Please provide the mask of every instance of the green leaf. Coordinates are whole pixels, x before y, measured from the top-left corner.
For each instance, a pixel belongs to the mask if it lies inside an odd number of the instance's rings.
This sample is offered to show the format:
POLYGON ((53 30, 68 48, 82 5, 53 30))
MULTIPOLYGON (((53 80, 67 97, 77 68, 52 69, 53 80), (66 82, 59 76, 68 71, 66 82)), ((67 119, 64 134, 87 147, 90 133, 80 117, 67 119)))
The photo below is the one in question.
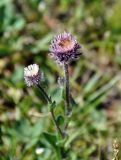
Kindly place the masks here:
POLYGON ((12 76, 12 80, 13 82, 17 82, 23 79, 23 69, 24 71, 23 66, 20 66, 16 68, 12 76))
POLYGON ((52 38, 53 35, 51 34, 52 33, 48 34, 42 38, 40 39, 42 40, 38 40, 35 45, 35 46, 32 50, 33 54, 35 54, 39 52, 40 51, 44 51, 48 50, 48 44, 52 38))
POLYGON ((120 80, 120 76, 118 75, 116 76, 109 81, 109 83, 108 83, 98 90, 89 96, 88 99, 89 102, 96 100, 96 99, 104 94, 108 93, 109 90, 120 80))
POLYGON ((84 93, 87 93, 91 91, 97 83, 99 81, 100 75, 99 74, 95 74, 87 83, 84 89, 84 93))
POLYGON ((56 148, 56 135, 54 134, 49 133, 45 132, 43 134, 44 136, 53 147, 56 148))
POLYGON ((64 123, 64 117, 62 115, 58 115, 56 119, 56 120, 58 124, 59 125, 63 125, 64 123))
POLYGON ((51 110, 55 109, 56 105, 56 102, 54 100, 50 106, 50 110, 51 110))
POLYGON ((58 140, 56 143, 57 146, 62 146, 60 147, 64 146, 64 145, 68 139, 68 135, 66 135, 64 139, 58 140))
POLYGON ((57 146, 56 142, 57 144, 57 139, 55 134, 52 134, 45 132, 43 134, 45 138, 50 144, 54 149, 58 160, 61 160, 61 150, 59 146, 57 146))
POLYGON ((74 100, 72 96, 70 96, 70 102, 72 107, 77 107, 78 105, 75 100, 74 100))

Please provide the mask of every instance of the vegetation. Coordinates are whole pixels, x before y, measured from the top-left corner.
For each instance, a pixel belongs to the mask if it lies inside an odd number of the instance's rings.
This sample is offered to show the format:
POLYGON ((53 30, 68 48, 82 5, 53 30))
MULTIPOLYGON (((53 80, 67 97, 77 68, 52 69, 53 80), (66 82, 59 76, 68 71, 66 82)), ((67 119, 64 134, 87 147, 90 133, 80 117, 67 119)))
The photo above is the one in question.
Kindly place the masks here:
MULTIPOLYGON (((0 87, 0 160, 58 160, 58 149, 64 146, 64 154, 67 160, 112 160, 115 156, 121 158, 120 140, 121 132, 121 112, 120 108, 121 104, 121 76, 120 72, 121 62, 121 0, 79 0, 31 0, 0 0, 0 87), (58 141, 53 122, 49 110, 49 106, 46 102, 43 96, 36 87, 31 87, 27 88, 24 81, 23 71, 25 66, 35 63, 39 64, 40 68, 44 73, 44 81, 42 82, 45 89, 57 103, 55 111, 56 115, 63 114, 64 104, 62 88, 57 84, 58 78, 64 75, 62 67, 58 66, 49 56, 49 48, 51 41, 55 35, 64 31, 65 29, 77 37, 79 43, 83 45, 83 54, 79 60, 73 62, 69 65, 70 85, 71 92, 73 99, 73 112, 71 116, 67 132, 68 135, 64 141, 58 141), (119 144, 118 149, 114 147, 113 152, 113 141, 117 138, 119 144)), ((63 126, 61 117, 59 123, 63 126)))

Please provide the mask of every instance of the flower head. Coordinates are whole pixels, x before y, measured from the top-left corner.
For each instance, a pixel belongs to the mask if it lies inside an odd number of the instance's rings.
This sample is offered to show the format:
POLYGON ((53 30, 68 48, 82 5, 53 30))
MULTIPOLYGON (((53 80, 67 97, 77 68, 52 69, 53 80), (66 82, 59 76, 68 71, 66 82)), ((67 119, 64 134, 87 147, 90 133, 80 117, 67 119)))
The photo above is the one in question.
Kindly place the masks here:
POLYGON ((64 31, 64 32, 55 37, 54 38, 51 43, 50 50, 52 56, 57 62, 62 63, 68 63, 72 60, 78 58, 81 53, 78 53, 78 49, 82 48, 80 47, 82 46, 78 44, 76 39, 69 33, 64 31))
POLYGON ((26 85, 30 87, 31 86, 35 84, 39 84, 39 80, 40 81, 42 77, 42 73, 40 72, 39 67, 37 64, 33 64, 29 65, 29 66, 24 68, 24 75, 25 83, 28 84, 26 85))

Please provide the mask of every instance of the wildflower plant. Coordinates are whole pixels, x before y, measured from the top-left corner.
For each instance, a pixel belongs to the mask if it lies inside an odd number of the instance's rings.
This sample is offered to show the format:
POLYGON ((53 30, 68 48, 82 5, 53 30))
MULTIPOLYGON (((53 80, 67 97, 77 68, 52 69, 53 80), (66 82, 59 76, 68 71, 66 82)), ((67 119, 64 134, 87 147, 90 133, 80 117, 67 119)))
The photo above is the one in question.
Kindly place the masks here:
POLYGON ((70 103, 70 95, 71 97, 70 93, 69 78, 69 73, 68 68, 69 62, 78 58, 82 54, 79 49, 81 49, 81 45, 79 45, 75 37, 73 36, 69 33, 64 31, 64 32, 54 37, 54 38, 51 43, 50 50, 51 53, 50 53, 52 57, 56 60, 56 62, 63 66, 65 75, 64 76, 66 92, 66 101, 65 99, 66 107, 66 112, 67 116, 69 114, 71 110, 70 103))
POLYGON ((71 61, 77 59, 83 53, 79 50, 81 49, 81 45, 77 42, 76 38, 69 33, 64 31, 64 32, 54 37, 54 38, 51 42, 50 49, 49 47, 51 58, 52 56, 57 63, 58 64, 60 64, 60 67, 63 67, 64 75, 64 76, 62 79, 60 76, 58 82, 62 84, 63 81, 64 86, 65 100, 64 107, 65 105, 64 116, 64 127, 61 127, 59 123, 57 121, 57 115, 55 115, 55 108, 57 105, 58 104, 54 101, 52 99, 45 90, 42 85, 41 81, 43 78, 43 72, 42 72, 37 64, 32 64, 27 67, 24 68, 24 76, 25 82, 28 87, 30 87, 34 85, 38 88, 48 103, 50 107, 50 112, 59 137, 61 137, 58 139, 57 137, 58 143, 57 141, 58 145, 61 141, 62 143, 60 146, 60 156, 58 156, 58 159, 62 159, 65 158, 65 152, 63 144, 67 138, 67 130, 69 121, 71 116, 72 108, 70 101, 72 98, 70 91, 69 76, 69 69, 68 71, 69 64, 71 61))

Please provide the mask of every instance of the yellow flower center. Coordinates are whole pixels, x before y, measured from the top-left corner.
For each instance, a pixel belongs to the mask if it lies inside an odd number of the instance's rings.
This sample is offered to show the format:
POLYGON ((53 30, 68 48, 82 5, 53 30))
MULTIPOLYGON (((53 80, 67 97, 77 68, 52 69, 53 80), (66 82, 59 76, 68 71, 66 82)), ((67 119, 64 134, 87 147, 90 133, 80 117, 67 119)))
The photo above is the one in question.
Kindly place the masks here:
POLYGON ((36 69, 32 69, 31 72, 32 76, 35 76, 37 74, 37 70, 36 69))
POLYGON ((64 39, 59 42, 59 46, 62 46, 60 47, 65 48, 71 45, 71 40, 69 39, 64 39))

